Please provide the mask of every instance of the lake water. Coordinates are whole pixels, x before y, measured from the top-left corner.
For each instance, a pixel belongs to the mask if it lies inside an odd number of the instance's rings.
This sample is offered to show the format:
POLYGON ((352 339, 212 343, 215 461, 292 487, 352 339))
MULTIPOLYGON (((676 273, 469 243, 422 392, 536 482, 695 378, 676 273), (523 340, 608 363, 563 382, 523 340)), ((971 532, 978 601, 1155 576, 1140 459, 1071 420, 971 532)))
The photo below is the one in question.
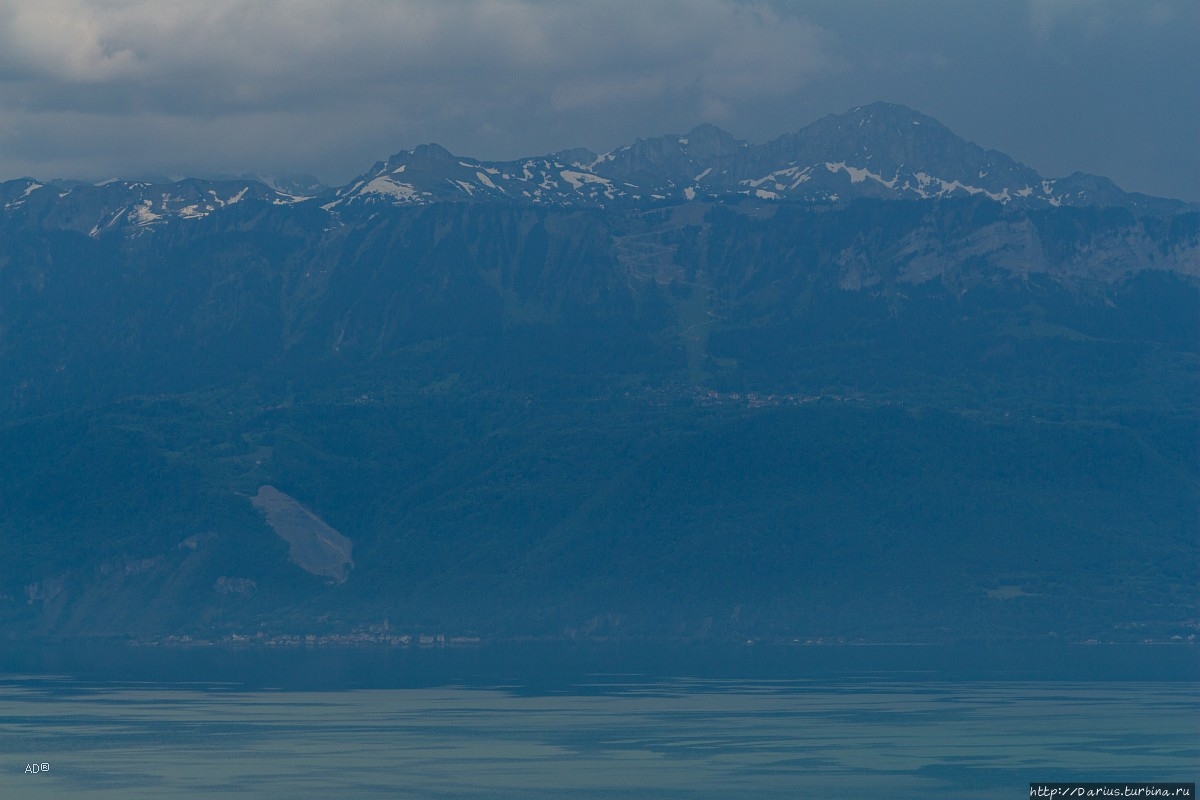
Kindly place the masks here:
POLYGON ((1196 781, 1200 768, 1200 658, 1195 647, 924 648, 848 647, 641 648, 533 646, 434 650, 290 650, 120 647, 10 648, 0 658, 0 798, 691 798, 1026 798, 1030 781, 1196 781))

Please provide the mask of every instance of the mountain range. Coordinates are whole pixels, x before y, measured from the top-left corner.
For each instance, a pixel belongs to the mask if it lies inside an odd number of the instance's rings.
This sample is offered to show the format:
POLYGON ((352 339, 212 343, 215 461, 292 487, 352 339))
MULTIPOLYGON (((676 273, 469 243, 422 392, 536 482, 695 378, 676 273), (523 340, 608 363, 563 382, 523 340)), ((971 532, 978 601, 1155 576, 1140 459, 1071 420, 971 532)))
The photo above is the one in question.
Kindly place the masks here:
POLYGON ((1095 175, 1048 180, 1010 158, 959 139, 933 119, 898 105, 870 104, 755 146, 708 125, 597 154, 577 149, 509 162, 476 161, 431 144, 393 155, 342 187, 323 189, 310 178, 83 182, 18 180, 0 184, 0 636, 295 637, 657 638, 918 641, 970 638, 1162 641, 1195 636, 1200 616, 1200 213, 1193 204, 1126 193, 1095 175))
POLYGON ((861 198, 900 199, 986 197, 1008 206, 1029 209, 1066 206, 1117 207, 1158 215, 1176 213, 1191 207, 1183 202, 1124 192, 1106 178, 1081 173, 1050 180, 1003 154, 962 140, 934 119, 899 105, 876 103, 818 121, 798 131, 760 145, 751 145, 708 123, 685 134, 643 139, 600 155, 581 148, 501 163, 454 155, 438 145, 428 144, 395 154, 342 187, 324 189, 313 177, 224 177, 218 180, 187 179, 168 183, 112 180, 95 186, 71 181, 10 180, 0 185, 0 200, 6 212, 45 226, 78 230, 94 236, 111 229, 141 230, 175 219, 197 219, 242 201, 283 205, 312 202, 334 216, 342 209, 378 205, 421 205, 449 202, 494 202, 553 207, 613 207, 687 201, 734 201, 744 198, 783 202, 842 203, 861 198))

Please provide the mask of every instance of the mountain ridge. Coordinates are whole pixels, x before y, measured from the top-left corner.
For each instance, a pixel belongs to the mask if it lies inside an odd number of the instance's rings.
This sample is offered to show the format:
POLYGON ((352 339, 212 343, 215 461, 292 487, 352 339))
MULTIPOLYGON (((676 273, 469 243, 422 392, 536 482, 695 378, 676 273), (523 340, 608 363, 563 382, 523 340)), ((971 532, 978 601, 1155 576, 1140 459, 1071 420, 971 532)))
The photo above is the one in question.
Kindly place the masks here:
POLYGON ((599 155, 581 147, 507 161, 492 161, 457 155, 434 142, 397 152, 341 187, 324 188, 312 177, 224 176, 214 179, 188 178, 167 183, 113 180, 97 184, 22 178, 0 183, 0 207, 6 215, 29 219, 49 229, 66 228, 97 236, 111 230, 134 232, 153 229, 172 219, 196 219, 244 200, 275 205, 314 204, 330 215, 356 207, 420 205, 447 202, 495 202, 554 207, 603 207, 704 201, 833 204, 859 199, 920 200, 981 196, 1007 206, 1032 209, 1064 206, 1121 207, 1142 215, 1166 216, 1200 208, 1182 201, 1124 192, 1107 178, 1079 173, 1050 180, 1005 154, 962 139, 933 118, 901 105, 875 103, 824 117, 803 128, 755 146, 705 122, 685 133, 644 138, 599 155))

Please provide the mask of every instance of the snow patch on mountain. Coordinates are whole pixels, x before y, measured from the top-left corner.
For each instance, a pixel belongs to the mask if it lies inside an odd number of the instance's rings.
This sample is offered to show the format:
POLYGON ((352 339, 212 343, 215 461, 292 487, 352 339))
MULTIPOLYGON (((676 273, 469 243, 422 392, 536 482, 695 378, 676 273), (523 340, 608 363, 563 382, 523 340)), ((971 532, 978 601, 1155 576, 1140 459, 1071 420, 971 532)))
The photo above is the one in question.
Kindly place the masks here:
MULTIPOLYGON (((499 187, 496 186, 484 171, 476 171, 475 175, 479 182, 485 186, 495 191, 500 191, 499 187)), ((499 174, 498 169, 495 174, 499 174)))
POLYGON ((369 194, 389 196, 401 202, 413 202, 419 200, 421 193, 411 184, 399 182, 385 176, 381 176, 370 181, 357 192, 351 191, 359 195, 369 194))
POLYGON ((147 225, 161 219, 163 215, 153 212, 153 204, 151 200, 144 200, 131 210, 130 215, 139 225, 147 225))
POLYGON ((617 191, 610 180, 589 172, 585 172, 569 170, 560 170, 559 175, 570 184, 576 192, 586 191, 585 187, 591 186, 599 188, 604 197, 611 200, 616 196, 617 191))
POLYGON ((845 161, 835 163, 827 162, 823 165, 830 173, 844 172, 848 175, 852 184, 858 184, 870 179, 889 189, 894 188, 897 181, 898 175, 890 179, 885 179, 880 174, 873 172, 866 168, 850 166, 845 161))

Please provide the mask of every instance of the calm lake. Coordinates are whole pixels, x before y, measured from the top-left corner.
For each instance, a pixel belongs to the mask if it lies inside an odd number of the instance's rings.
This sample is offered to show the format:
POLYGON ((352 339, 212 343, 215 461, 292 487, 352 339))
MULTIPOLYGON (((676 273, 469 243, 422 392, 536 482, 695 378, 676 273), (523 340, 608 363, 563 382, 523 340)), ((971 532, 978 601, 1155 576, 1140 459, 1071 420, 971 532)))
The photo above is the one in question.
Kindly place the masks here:
POLYGON ((737 647, 519 646, 403 650, 102 647, 8 647, 0 655, 0 798, 696 798, 1027 798, 1030 781, 1197 781, 1200 770, 1200 649, 1193 646, 919 647, 737 647))

